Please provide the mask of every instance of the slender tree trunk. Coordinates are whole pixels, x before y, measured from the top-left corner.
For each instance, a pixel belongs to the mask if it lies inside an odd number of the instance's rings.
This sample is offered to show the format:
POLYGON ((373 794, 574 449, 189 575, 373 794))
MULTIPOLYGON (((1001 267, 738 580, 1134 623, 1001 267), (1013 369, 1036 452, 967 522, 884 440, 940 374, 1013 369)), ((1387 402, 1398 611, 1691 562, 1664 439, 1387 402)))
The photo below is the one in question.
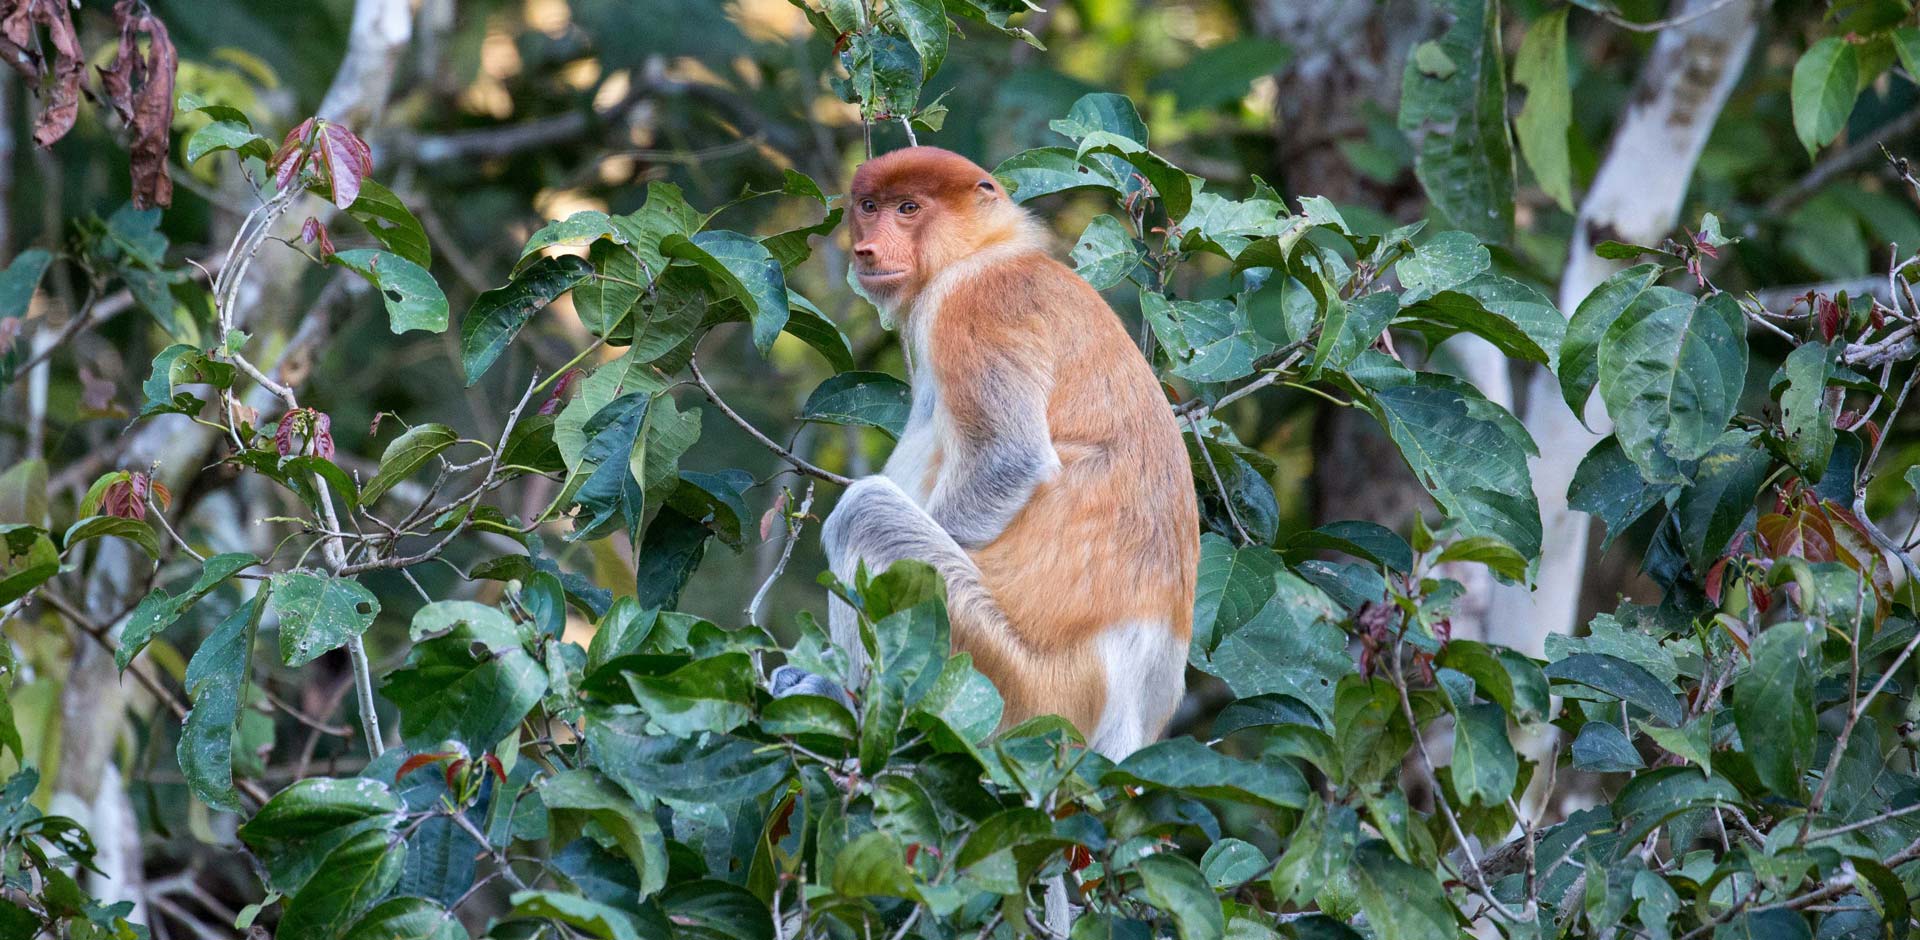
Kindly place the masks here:
MULTIPOLYGON (((1631 105, 1612 137, 1605 159, 1580 207, 1557 303, 1569 316, 1590 291, 1621 266, 1593 254, 1593 246, 1606 239, 1656 245, 1674 227, 1699 155, 1746 61, 1757 32, 1762 0, 1678 0, 1670 11, 1679 22, 1661 32, 1642 70, 1631 105)), ((1597 400, 1589 403, 1586 426, 1564 404, 1555 376, 1543 368, 1529 366, 1521 416, 1542 454, 1531 466, 1544 529, 1544 549, 1535 590, 1514 586, 1498 588, 1484 632, 1489 639, 1540 656, 1548 633, 1570 634, 1579 624, 1581 589, 1589 554, 1590 517, 1567 506, 1566 491, 1582 458, 1612 427, 1597 400)))

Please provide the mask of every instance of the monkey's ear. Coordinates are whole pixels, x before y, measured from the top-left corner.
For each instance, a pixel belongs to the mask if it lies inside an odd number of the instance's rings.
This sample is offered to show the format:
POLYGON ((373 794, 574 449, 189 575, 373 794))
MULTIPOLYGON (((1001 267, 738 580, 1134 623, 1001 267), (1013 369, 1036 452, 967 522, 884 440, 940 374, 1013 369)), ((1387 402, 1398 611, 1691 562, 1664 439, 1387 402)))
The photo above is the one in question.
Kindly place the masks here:
POLYGON ((976 185, 979 189, 989 193, 994 193, 996 190, 996 183, 990 178, 982 178, 976 185))

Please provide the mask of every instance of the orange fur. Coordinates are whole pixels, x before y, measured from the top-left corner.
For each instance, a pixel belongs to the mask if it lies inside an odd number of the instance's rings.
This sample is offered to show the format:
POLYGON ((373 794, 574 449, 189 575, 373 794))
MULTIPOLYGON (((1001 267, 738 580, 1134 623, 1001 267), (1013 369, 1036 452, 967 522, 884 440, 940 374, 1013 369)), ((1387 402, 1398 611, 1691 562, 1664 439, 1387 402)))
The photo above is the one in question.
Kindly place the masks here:
MULTIPOLYGON (((1043 250, 1031 220, 978 165, 945 150, 918 146, 869 161, 855 175, 850 203, 858 273, 877 301, 904 317, 904 335, 923 338, 929 368, 949 435, 990 434, 1007 416, 997 409, 1006 397, 985 382, 1029 383, 1044 395, 1045 423, 1059 462, 995 539, 970 551, 985 588, 1004 616, 1005 629, 974 621, 961 604, 954 609, 953 639, 997 685, 1007 702, 1007 723, 1044 713, 1062 713, 1091 736, 1110 695, 1145 694, 1144 690, 1109 690, 1095 638, 1116 625, 1141 622, 1166 625, 1183 657, 1190 629, 1198 551, 1198 521, 1186 448, 1158 381, 1112 310, 1089 284, 1043 250), (962 282, 940 283, 939 274, 972 261, 962 282), (903 201, 918 205, 910 215, 896 211, 903 201)), ((928 489, 953 458, 948 436, 927 456, 928 489)))

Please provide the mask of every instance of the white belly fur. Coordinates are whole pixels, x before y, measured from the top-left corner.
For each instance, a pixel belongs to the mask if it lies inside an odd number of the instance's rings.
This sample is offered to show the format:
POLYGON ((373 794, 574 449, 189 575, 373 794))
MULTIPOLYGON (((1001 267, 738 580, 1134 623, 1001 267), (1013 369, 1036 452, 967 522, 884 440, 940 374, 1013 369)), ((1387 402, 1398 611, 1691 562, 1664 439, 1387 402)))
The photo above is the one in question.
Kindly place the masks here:
POLYGON ((1105 668, 1108 692, 1105 709, 1089 743, 1094 750, 1115 761, 1154 741, 1184 694, 1187 651, 1164 622, 1133 622, 1112 626, 1094 641, 1105 668))

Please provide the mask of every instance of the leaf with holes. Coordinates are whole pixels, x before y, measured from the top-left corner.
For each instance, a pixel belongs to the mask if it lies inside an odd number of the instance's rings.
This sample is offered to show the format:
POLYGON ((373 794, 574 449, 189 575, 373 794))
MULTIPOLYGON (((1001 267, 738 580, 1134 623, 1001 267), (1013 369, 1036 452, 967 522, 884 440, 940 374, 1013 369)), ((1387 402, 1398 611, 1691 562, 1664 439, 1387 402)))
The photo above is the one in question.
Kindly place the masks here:
POLYGON ((271 608, 279 619, 279 643, 284 664, 291 667, 301 666, 363 634, 379 611, 380 605, 371 592, 354 580, 335 577, 314 569, 297 569, 271 575, 271 608))
POLYGON ((210 633, 190 659, 183 682, 192 707, 184 721, 175 753, 191 791, 210 807, 238 812, 242 807, 233 780, 233 738, 249 676, 252 645, 265 598, 258 595, 241 604, 210 633))
POLYGON ((446 296, 427 270, 416 263, 390 251, 375 249, 352 249, 330 255, 327 260, 353 271, 375 286, 380 293, 388 313, 391 333, 399 334, 418 329, 437 333, 446 330, 449 322, 449 305, 446 296))
POLYGON ((822 382, 810 395, 799 416, 802 421, 874 427, 896 440, 905 430, 911 406, 911 389, 903 382, 885 373, 852 371, 840 373, 822 382))
POLYGON ((487 291, 478 296, 461 322, 462 363, 467 387, 474 385, 494 363, 531 316, 592 275, 593 268, 586 260, 571 256, 544 257, 530 266, 505 286, 487 291))

